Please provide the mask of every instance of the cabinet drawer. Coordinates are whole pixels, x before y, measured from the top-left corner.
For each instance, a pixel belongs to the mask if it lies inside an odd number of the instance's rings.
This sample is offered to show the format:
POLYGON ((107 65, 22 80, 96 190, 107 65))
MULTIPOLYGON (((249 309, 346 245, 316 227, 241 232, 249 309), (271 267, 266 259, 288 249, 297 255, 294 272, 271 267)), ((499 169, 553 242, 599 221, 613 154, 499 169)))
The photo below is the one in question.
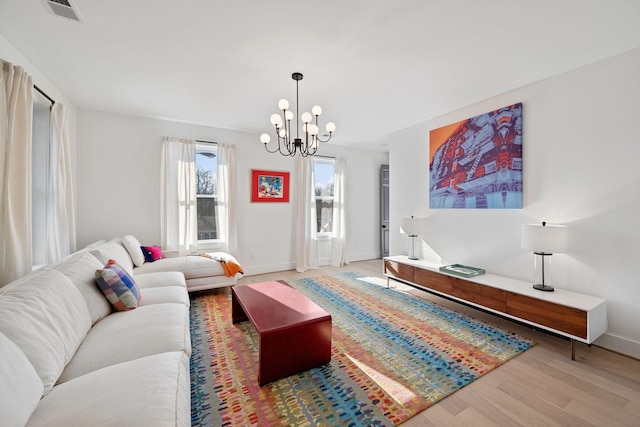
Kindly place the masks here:
POLYGON ((396 262, 395 261, 385 260, 384 266, 386 274, 393 276, 406 281, 413 282, 414 278, 414 267, 412 266, 396 262))
POLYGON ((416 268, 414 272, 414 283, 441 292, 451 295, 453 279, 452 277, 419 268, 416 268))
POLYGON ((497 311, 506 312, 506 291, 488 286, 478 284, 466 281, 461 279, 453 278, 453 282, 452 295, 465 300, 497 311))
POLYGON ((585 311, 529 297, 510 292, 507 293, 507 313, 511 315, 531 321, 575 336, 583 338, 587 338, 587 312, 585 311))

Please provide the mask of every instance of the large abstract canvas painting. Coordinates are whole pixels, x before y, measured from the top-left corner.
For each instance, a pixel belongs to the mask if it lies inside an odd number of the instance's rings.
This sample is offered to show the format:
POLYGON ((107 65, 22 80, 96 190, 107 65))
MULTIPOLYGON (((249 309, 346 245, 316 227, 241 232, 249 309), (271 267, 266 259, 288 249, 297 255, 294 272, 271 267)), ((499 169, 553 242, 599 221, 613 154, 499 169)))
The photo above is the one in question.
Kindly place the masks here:
POLYGON ((476 209, 484 208, 495 209, 518 209, 523 207, 522 178, 522 102, 512 105, 430 131, 430 162, 429 205, 431 209, 447 208, 476 209))

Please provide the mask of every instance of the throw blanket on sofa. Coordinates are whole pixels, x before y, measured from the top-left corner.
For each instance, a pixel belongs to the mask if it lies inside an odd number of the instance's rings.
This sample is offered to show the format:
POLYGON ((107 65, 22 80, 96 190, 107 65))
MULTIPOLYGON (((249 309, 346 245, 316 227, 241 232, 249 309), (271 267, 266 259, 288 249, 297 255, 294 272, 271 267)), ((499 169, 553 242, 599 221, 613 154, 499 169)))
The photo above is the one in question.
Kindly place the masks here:
POLYGON ((219 253, 202 253, 198 255, 201 256, 206 257, 220 262, 221 263, 227 277, 232 277, 239 273, 243 274, 243 268, 234 258, 229 255, 218 252, 219 253))

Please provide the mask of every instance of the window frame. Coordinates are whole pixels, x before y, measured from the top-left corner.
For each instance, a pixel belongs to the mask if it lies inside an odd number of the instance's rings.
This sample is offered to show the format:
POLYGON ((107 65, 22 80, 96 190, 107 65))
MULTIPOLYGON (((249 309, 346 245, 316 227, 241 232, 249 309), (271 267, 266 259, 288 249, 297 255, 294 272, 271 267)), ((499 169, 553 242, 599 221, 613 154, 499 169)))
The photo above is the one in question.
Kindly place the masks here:
MULTIPOLYGON (((197 244, 199 249, 208 247, 212 248, 220 245, 221 239, 219 240, 217 210, 217 178, 216 181, 216 191, 212 195, 204 194, 198 194, 196 191, 196 210, 198 203, 198 199, 203 198, 210 198, 215 199, 215 204, 214 209, 215 215, 216 239, 200 239, 198 235, 197 244)), ((206 152, 214 154, 217 160, 217 143, 215 143, 196 141, 196 172, 197 170, 197 157, 199 153, 206 152)), ((217 163, 215 173, 217 174, 217 163)), ((195 233, 199 234, 198 229, 195 233)))
MULTIPOLYGON (((332 165, 333 169, 333 173, 335 177, 336 160, 334 157, 322 156, 314 156, 314 194, 316 202, 316 218, 314 222, 317 225, 320 218, 321 212, 318 211, 317 206, 318 201, 332 200, 331 214, 333 217, 333 202, 335 202, 334 196, 315 196, 315 189, 317 182, 316 178, 317 176, 315 172, 316 163, 321 163, 328 164, 332 165)), ((316 235, 318 240, 327 240, 331 239, 333 235, 333 231, 318 231, 316 226, 316 235)))

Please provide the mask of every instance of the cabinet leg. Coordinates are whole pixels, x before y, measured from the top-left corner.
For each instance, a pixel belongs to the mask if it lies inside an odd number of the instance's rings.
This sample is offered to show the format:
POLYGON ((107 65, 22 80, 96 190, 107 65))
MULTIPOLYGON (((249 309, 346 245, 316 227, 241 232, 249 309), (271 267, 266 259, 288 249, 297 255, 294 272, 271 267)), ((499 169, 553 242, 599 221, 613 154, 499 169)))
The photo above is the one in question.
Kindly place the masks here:
POLYGON ((573 339, 571 339, 571 360, 574 361, 575 361, 575 340, 573 339))

